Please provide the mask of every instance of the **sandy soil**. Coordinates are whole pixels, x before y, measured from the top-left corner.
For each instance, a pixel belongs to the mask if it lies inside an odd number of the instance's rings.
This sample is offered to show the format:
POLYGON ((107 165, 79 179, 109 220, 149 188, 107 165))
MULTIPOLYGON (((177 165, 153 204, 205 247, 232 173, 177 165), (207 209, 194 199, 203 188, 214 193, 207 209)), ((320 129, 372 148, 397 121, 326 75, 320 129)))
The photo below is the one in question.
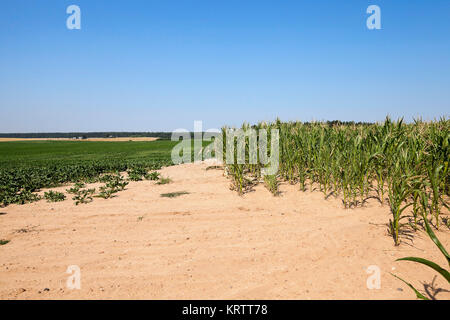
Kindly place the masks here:
POLYGON ((0 142, 19 141, 110 141, 114 142, 123 141, 154 141, 160 139, 156 137, 118 137, 116 138, 90 138, 78 140, 78 139, 56 138, 0 138, 0 142))
MULTIPOLYGON (((222 170, 206 170, 207 165, 186 164, 162 169, 162 173, 173 178, 173 184, 157 185, 153 181, 133 182, 115 198, 106 200, 95 198, 92 203, 76 206, 72 200, 56 203, 39 202, 20 206, 13 205, 0 210, 0 238, 12 240, 7 244, 0 247, 0 298, 5 299, 217 299, 414 299, 414 294, 404 284, 388 273, 392 272, 410 281, 422 291, 426 288, 432 293, 438 290, 436 299, 450 299, 449 288, 444 279, 425 267, 411 262, 395 262, 396 258, 413 255, 428 258, 446 266, 444 258, 423 232, 417 232, 412 241, 405 240, 401 247, 394 247, 392 238, 387 235, 386 224, 390 217, 388 207, 382 207, 374 200, 363 208, 344 210, 339 200, 333 198, 325 200, 320 192, 299 192, 296 186, 282 184, 282 196, 274 197, 262 186, 241 197, 231 190, 222 170), (365 270, 372 265, 379 266, 381 273, 381 289, 368 290, 366 283, 369 275, 365 270), (81 289, 67 289, 68 265, 78 265, 81 270, 81 289), (159 194, 186 190, 189 194, 174 198, 162 198, 159 194)), ((450 248, 450 232, 444 230, 437 233, 446 247, 450 248)))

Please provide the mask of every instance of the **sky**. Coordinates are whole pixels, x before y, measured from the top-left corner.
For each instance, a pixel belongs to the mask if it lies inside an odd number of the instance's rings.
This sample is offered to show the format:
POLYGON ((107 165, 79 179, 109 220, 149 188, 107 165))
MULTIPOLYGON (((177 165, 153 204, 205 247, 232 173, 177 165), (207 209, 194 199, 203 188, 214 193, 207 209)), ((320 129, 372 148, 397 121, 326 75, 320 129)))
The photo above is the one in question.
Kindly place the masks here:
POLYGON ((238 126, 244 122, 272 121, 276 119, 309 121, 313 120, 382 121, 388 114, 393 118, 404 117, 407 122, 419 117, 426 120, 449 116, 450 104, 450 0, 331 1, 199 0, 113 0, 2 0, 0 4, 0 132, 147 131, 171 131, 181 127, 192 131, 195 119, 203 121, 203 129, 218 128, 224 125, 238 126), (366 25, 368 5, 378 5, 381 10, 381 30, 369 30, 366 25), (79 5, 81 12, 81 30, 67 29, 67 6, 79 5))

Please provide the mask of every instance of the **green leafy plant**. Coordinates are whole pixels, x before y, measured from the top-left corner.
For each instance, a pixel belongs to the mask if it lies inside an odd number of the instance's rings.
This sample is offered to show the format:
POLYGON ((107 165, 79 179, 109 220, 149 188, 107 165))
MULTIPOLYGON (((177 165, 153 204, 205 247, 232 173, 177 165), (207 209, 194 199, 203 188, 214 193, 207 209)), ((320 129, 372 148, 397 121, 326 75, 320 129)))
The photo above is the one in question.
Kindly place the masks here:
POLYGON ((134 173, 129 173, 128 175, 128 179, 131 181, 142 181, 142 175, 141 175, 134 173))
POLYGON ((279 187, 279 183, 276 176, 274 175, 266 175, 265 177, 264 175, 264 180, 266 188, 275 196, 277 196, 280 194, 279 187))
POLYGON ((10 241, 11 240, 0 239, 0 245, 5 245, 9 243, 10 241))
MULTIPOLYGON (((449 270, 447 270, 438 265, 438 264, 426 259, 417 257, 406 257, 395 260, 398 261, 410 261, 418 263, 426 266, 434 270, 444 277, 450 285, 450 274, 449 270)), ((450 257, 448 253, 431 228, 428 221, 424 215, 424 222, 426 231, 428 235, 444 256, 450 268, 450 257)), ((402 281, 412 289, 415 293, 417 298, 425 300, 428 300, 428 298, 421 294, 414 286, 397 276, 392 274, 393 276, 402 281)))
POLYGON ((119 175, 115 175, 117 176, 112 176, 112 178, 110 180, 106 182, 106 187, 117 191, 121 191, 125 189, 125 187, 130 183, 126 181, 125 181, 123 177, 119 175))
POLYGON ((108 199, 114 196, 115 193, 119 191, 113 188, 109 188, 106 186, 102 186, 99 188, 100 192, 96 195, 93 197, 96 197, 106 199, 108 199))
POLYGON ((67 192, 71 194, 76 194, 78 193, 80 189, 85 187, 85 184, 82 182, 76 182, 72 188, 68 189, 66 189, 67 192))
POLYGON ((48 202, 58 202, 63 201, 67 198, 66 197, 63 193, 54 191, 49 191, 44 193, 44 197, 47 201, 48 202))
POLYGON ((145 168, 141 167, 133 167, 127 171, 128 175, 128 179, 132 181, 141 181, 146 174, 147 174, 147 170, 145 168))
POLYGON ((115 196, 114 195, 114 194, 125 189, 125 187, 130 183, 126 181, 125 181, 123 177, 119 174, 115 174, 117 175, 106 175, 102 177, 102 181, 106 182, 105 185, 100 187, 99 189, 100 193, 94 196, 97 197, 107 199, 115 196))
POLYGON ((75 205, 83 204, 91 202, 93 200, 92 196, 95 192, 95 188, 91 189, 83 189, 78 191, 72 199, 75 200, 75 205))
POLYGON ((147 180, 151 180, 155 181, 159 179, 160 177, 160 173, 155 171, 154 171, 150 173, 147 173, 145 176, 146 181, 147 180))
POLYGON ((389 202, 393 219, 389 221, 390 232, 394 238, 395 246, 400 244, 399 232, 401 227, 400 221, 402 217, 402 214, 406 208, 407 208, 414 203, 406 203, 406 201, 411 192, 410 182, 411 178, 406 176, 393 176, 389 184, 388 194, 389 196, 389 202))

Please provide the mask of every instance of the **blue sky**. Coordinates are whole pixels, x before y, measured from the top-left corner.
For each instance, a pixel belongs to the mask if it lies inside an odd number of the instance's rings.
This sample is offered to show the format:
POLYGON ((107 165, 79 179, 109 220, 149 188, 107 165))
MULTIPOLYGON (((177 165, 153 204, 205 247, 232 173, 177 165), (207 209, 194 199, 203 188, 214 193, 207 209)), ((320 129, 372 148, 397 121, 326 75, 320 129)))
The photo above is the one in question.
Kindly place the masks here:
POLYGON ((193 120, 203 120, 203 129, 263 120, 332 120, 379 121, 389 114, 395 118, 404 116, 407 121, 419 116, 426 120, 450 115, 450 1, 393 1, 274 1, 226 0, 192 1, 148 0, 143 1, 64 0, 4 1, 0 5, 0 132, 137 131, 171 131, 177 128, 193 129, 193 120), (76 3, 81 9, 81 30, 67 30, 66 25, 66 7, 76 3), (367 8, 371 3, 381 7, 381 30, 368 30, 366 26, 367 8))

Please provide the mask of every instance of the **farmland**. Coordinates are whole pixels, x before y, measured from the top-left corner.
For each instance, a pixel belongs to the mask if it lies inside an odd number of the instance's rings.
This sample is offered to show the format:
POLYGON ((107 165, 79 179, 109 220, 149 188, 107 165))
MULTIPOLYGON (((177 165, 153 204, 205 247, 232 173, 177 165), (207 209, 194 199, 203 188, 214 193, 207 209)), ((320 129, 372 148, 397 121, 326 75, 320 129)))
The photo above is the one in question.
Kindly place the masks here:
MULTIPOLYGON (((272 123, 261 123, 252 127, 256 131, 263 129, 269 133, 274 130, 279 130, 280 168, 276 175, 264 177, 264 183, 274 195, 278 195, 278 184, 280 180, 297 185, 300 192, 317 190, 323 193, 324 199, 331 196, 341 199, 345 209, 364 205, 368 199, 375 198, 382 204, 388 204, 392 214, 389 223, 389 230, 396 246, 400 244, 400 234, 404 225, 417 230, 419 222, 422 218, 433 220, 436 229, 443 223, 449 226, 448 213, 448 202, 450 183, 449 163, 450 155, 450 121, 443 118, 439 121, 429 122, 416 121, 407 125, 403 120, 393 121, 388 118, 382 123, 375 124, 307 123, 296 122, 284 123, 278 120, 272 123), (411 214, 406 214, 409 207, 413 208, 411 214)), ((247 157, 246 164, 231 163, 227 168, 234 182, 234 189, 242 194, 260 180, 261 164, 250 164, 247 157)), ((243 125, 243 131, 250 129, 250 125, 243 125)), ((247 138, 245 147, 249 149, 249 139, 247 138)), ((269 150, 272 143, 268 142, 269 150)))
POLYGON ((109 172, 124 171, 131 169, 153 170, 171 164, 170 153, 176 142, 162 140, 149 142, 105 142, 63 141, 0 142, 0 204, 7 205, 13 203, 25 203, 37 199, 33 192, 42 188, 58 186, 63 183, 81 181, 94 181, 103 173, 109 172))
POLYGON ((146 161, 161 160, 170 160, 170 151, 176 143, 168 140, 162 140, 151 142, 121 142, 117 143, 101 142, 69 141, 36 141, 4 142, 0 143, 0 148, 1 156, 0 160, 1 164, 9 167, 14 166, 20 166, 26 163, 38 166, 45 162, 49 163, 56 162, 74 163, 86 161, 98 161, 106 158, 111 159, 142 160, 146 161))
MULTIPOLYGON (((137 298, 223 297, 298 298, 411 298, 411 293, 396 290, 402 283, 392 276, 383 278, 383 290, 367 291, 365 269, 374 263, 384 270, 392 270, 394 259, 421 255, 440 263, 442 258, 423 234, 428 221, 444 245, 448 246, 449 148, 449 120, 406 123, 389 119, 378 124, 330 123, 275 122, 241 126, 245 130, 266 131, 269 139, 267 154, 271 153, 275 130, 279 132, 279 169, 276 174, 261 176, 261 169, 271 164, 249 164, 249 137, 245 138, 246 163, 210 163, 171 165, 171 151, 177 143, 168 140, 111 142, 89 141, 20 141, 0 143, 0 200, 2 205, 0 235, 1 245, 0 259, 13 262, 14 266, 4 265, 2 270, 8 274, 0 291, 0 297, 36 298, 44 295, 56 298, 119 298, 130 292, 137 298), (64 291, 65 268, 75 262, 83 271, 84 290, 64 291), (30 267, 38 271, 39 277, 26 278, 30 267), (128 278, 122 276, 125 269, 134 277, 128 278), (324 279, 320 285, 310 280, 317 278, 324 279), (340 272, 328 272, 331 265, 340 272), (145 283, 156 283, 150 289, 145 283), (284 283, 281 294, 279 283, 284 283)), ((434 277, 433 270, 409 265, 399 267, 396 273, 420 288, 420 281, 434 277)), ((434 285, 445 287, 439 279, 434 285)))
MULTIPOLYGON (((266 129, 271 140, 271 132, 276 129, 279 133, 279 171, 274 175, 261 176, 262 164, 250 164, 248 151, 250 138, 246 138, 246 160, 244 164, 235 162, 225 166, 232 183, 232 188, 242 195, 261 180, 274 196, 280 195, 278 187, 281 182, 297 185, 299 192, 318 191, 323 193, 324 198, 334 197, 341 200, 343 207, 348 209, 363 206, 371 198, 377 199, 380 204, 389 206, 392 215, 389 221, 389 230, 396 245, 400 244, 403 225, 417 230, 425 216, 437 228, 443 224, 449 226, 448 205, 450 174, 448 168, 450 153, 449 142, 450 120, 443 119, 432 122, 417 121, 409 124, 387 118, 382 124, 317 123, 285 122, 260 123, 254 126, 243 125, 243 131, 266 129)), ((21 204, 37 200, 36 191, 70 182, 97 182, 101 174, 128 171, 130 180, 139 181, 151 171, 171 164, 171 151, 177 142, 162 140, 149 142, 36 141, 0 142, 0 203, 4 206, 14 203, 21 204)), ((123 183, 119 174, 112 178, 115 184, 123 183)), ((225 127, 222 132, 227 139, 225 127)))
MULTIPOLYGON (((223 170, 209 168, 213 165, 208 163, 196 164, 192 163, 165 167, 158 171, 160 175, 172 179, 171 183, 161 184, 151 180, 132 181, 112 199, 94 199, 91 203, 75 205, 66 192, 66 201, 48 202, 43 200, 23 205, 11 205, 0 209, 0 237, 6 244, 0 246, 0 298, 5 299, 305 299, 414 299, 414 293, 388 272, 394 273, 409 281, 421 291, 432 282, 437 291, 437 299, 449 299, 448 284, 434 270, 408 262, 394 262, 398 257, 415 256, 427 258, 445 267, 445 259, 421 230, 416 231, 413 241, 403 238, 400 246, 395 247, 391 238, 386 233, 386 225, 391 215, 388 205, 382 205, 375 199, 369 199, 366 204, 346 209, 339 198, 332 196, 325 200, 320 191, 299 191, 299 185, 278 179, 279 196, 273 196, 262 183, 253 187, 253 191, 240 196, 235 190, 229 190, 230 180, 223 176, 223 170), (79 266, 82 274, 80 291, 66 288, 67 268, 72 265, 79 266), (369 290, 366 285, 368 275, 365 270, 372 265, 378 266, 382 273, 380 290, 369 290)), ((447 229, 441 225, 435 233, 448 249, 450 237, 447 229)), ((64 194, 69 185, 50 189, 64 194)), ((98 187, 99 183, 88 184, 87 189, 98 187)))

